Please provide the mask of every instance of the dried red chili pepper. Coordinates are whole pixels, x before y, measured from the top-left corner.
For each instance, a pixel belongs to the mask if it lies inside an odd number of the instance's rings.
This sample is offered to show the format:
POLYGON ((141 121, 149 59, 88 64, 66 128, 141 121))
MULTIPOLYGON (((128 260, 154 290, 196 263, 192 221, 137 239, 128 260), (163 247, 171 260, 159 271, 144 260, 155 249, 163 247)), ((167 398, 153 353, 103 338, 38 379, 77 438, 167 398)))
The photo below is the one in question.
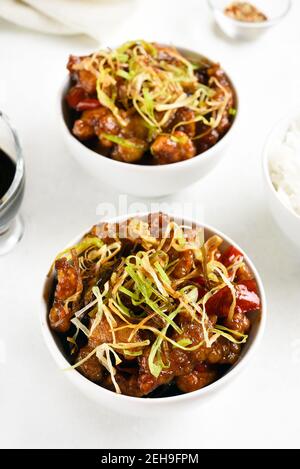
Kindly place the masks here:
POLYGON ((260 307, 260 299, 257 293, 257 285, 255 280, 246 280, 242 282, 235 286, 237 300, 236 311, 246 313, 246 312, 258 310, 260 307))
MULTIPOLYGON (((255 280, 246 280, 235 285, 236 299, 236 305, 235 312, 240 312, 245 313, 258 310, 260 306, 260 299, 257 293, 257 286, 255 280)), ((214 294, 207 302, 205 306, 207 314, 211 315, 215 314, 219 317, 227 317, 232 303, 232 294, 230 288, 226 286, 214 294)))
POLYGON ((220 261, 225 267, 229 267, 228 266, 233 264, 236 259, 243 256, 241 252, 235 247, 233 246, 229 246, 222 255, 220 261))

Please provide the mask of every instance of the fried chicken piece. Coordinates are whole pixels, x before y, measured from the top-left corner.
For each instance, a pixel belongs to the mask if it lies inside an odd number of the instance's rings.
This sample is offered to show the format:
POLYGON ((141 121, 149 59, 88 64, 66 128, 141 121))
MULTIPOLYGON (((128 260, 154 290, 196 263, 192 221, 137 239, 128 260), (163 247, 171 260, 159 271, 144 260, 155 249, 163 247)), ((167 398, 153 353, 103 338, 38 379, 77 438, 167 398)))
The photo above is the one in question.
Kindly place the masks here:
POLYGON ((155 377, 150 370, 148 361, 151 347, 144 349, 144 353, 139 359, 139 366, 140 366, 138 382, 139 387, 143 395, 147 395, 160 386, 171 382, 175 376, 187 373, 192 370, 192 365, 187 354, 183 351, 179 349, 172 349, 166 345, 162 353, 162 359, 164 363, 168 364, 168 368, 162 369, 158 377, 155 377))
MULTIPOLYGON (((131 375, 117 371, 115 375, 115 379, 117 383, 120 388, 122 394, 125 395, 135 397, 142 397, 143 395, 138 384, 138 374, 131 374, 131 375)), ((110 375, 107 375, 104 379, 102 383, 104 387, 112 391, 115 391, 115 387, 113 383, 110 375)))
POLYGON ((174 270, 172 274, 176 279, 180 279, 184 277, 190 273, 193 267, 194 261, 194 252, 191 250, 187 250, 180 252, 178 255, 179 261, 176 265, 174 270))
POLYGON ((75 136, 81 140, 86 140, 92 136, 97 135, 102 145, 109 148, 114 146, 114 143, 107 139, 106 139, 104 134, 112 135, 116 135, 119 133, 120 129, 119 125, 116 119, 111 112, 111 111, 104 107, 98 107, 97 109, 87 110, 83 112, 81 118, 75 121, 73 128, 73 132, 75 136))
POLYGON ((241 347, 240 345, 231 342, 224 337, 220 337, 217 341, 213 343, 211 347, 202 346, 198 349, 196 351, 192 352, 195 362, 200 363, 205 362, 209 364, 232 365, 237 361, 240 355, 241 347))
POLYGON ((78 75, 78 81, 82 87, 87 93, 91 95, 96 93, 96 85, 97 81, 96 76, 92 73, 86 70, 79 70, 78 75))
POLYGON ((155 161, 158 164, 166 164, 178 162, 186 160, 191 158, 196 155, 196 150, 194 145, 190 138, 183 132, 179 131, 175 131, 172 135, 170 134, 163 134, 158 136, 153 143, 151 147, 151 151, 155 161))
POLYGON ((231 330, 237 331, 239 333, 243 334, 247 333, 250 329, 251 325, 251 323, 247 316, 242 312, 236 312, 231 320, 227 319, 224 323, 225 327, 226 327, 231 330))
POLYGON ((228 111, 223 114, 221 121, 215 130, 219 135, 219 137, 224 135, 227 131, 231 125, 231 120, 228 112, 230 108, 234 108, 234 94, 232 86, 229 81, 224 70, 220 66, 219 64, 213 64, 207 71, 208 75, 211 79, 209 80, 209 84, 216 92, 213 99, 217 101, 221 100, 222 102, 224 99, 224 92, 219 86, 220 84, 225 91, 228 97, 228 100, 225 111, 228 111), (218 81, 219 85, 214 81, 216 80, 218 81), (215 80, 212 79, 215 78, 215 80))
POLYGON ((194 111, 184 107, 178 109, 170 126, 172 129, 178 124, 182 123, 182 124, 176 127, 177 132, 178 131, 182 131, 183 132, 191 138, 195 136, 196 132, 196 123, 194 122, 189 122, 194 120, 195 119, 195 115, 194 111), (183 124, 186 122, 187 122, 187 124, 183 124))
POLYGON ((77 72, 76 66, 83 60, 89 56, 80 56, 72 55, 73 54, 69 55, 68 62, 66 67, 69 72, 74 73, 76 74, 77 72))
POLYGON ((198 133, 202 134, 202 138, 198 140, 197 145, 197 149, 199 153, 202 153, 206 151, 217 143, 220 138, 220 136, 219 132, 215 129, 208 129, 208 127, 204 125, 202 129, 200 126, 200 132, 198 133))
MULTIPOLYGON (((102 320, 94 329, 88 340, 88 344, 81 348, 76 361, 78 362, 83 359, 97 347, 104 344, 113 342, 113 336, 110 325, 104 315, 102 320)), ((83 375, 95 382, 102 381, 104 369, 95 354, 94 354, 79 367, 78 368, 83 375)), ((115 332, 115 338, 117 343, 129 343, 129 337, 132 331, 131 329, 125 329, 115 332)), ((125 354, 123 351, 117 350, 118 355, 123 355, 127 361, 133 360, 136 358, 125 354)), ((137 342, 141 340, 138 333, 132 338, 132 342, 137 342)), ((125 325, 123 322, 115 317, 118 323, 115 327, 125 325)), ((130 386, 123 379, 124 386, 130 386)), ((134 350, 137 351, 138 347, 134 350)))
POLYGON ((153 43, 153 45, 157 51, 157 59, 160 61, 164 61, 169 63, 173 65, 180 66, 181 62, 178 58, 179 53, 176 49, 175 47, 170 46, 166 46, 162 44, 157 43, 153 43))
POLYGON ((134 163, 140 160, 143 156, 148 145, 143 140, 133 137, 129 139, 126 139, 126 143, 122 144, 116 144, 112 152, 112 158, 115 160, 124 162, 129 163, 134 163))
MULTIPOLYGON (((76 362, 78 362, 84 358, 97 347, 103 344, 111 344, 114 339, 111 327, 105 316, 103 316, 101 321, 94 329, 89 337, 87 345, 86 345, 79 350, 78 356, 76 362)), ((81 365, 78 369, 82 374, 93 381, 101 381, 103 377, 103 367, 99 361, 95 354, 94 354, 81 365)), ((130 335, 132 331, 130 328, 115 331, 115 339, 117 343, 128 343, 130 335)), ((130 356, 121 350, 117 350, 118 355, 123 355, 124 359, 127 361, 135 360, 135 357, 130 356)), ((114 317, 118 324, 113 327, 120 327, 126 324, 115 316, 114 317)), ((138 342, 141 340, 138 332, 132 338, 131 342, 138 342)), ((90 331, 94 320, 91 320, 91 324, 89 328, 90 331)), ((138 351, 137 347, 134 351, 138 351)))
MULTIPOLYGON (((206 362, 210 364, 233 364, 238 359, 240 352, 240 345, 232 343, 223 337, 219 337, 218 340, 213 343, 211 347, 207 347, 203 344, 204 338, 203 328, 201 324, 195 321, 192 322, 191 316, 183 313, 180 313, 180 326, 182 333, 180 334, 174 331, 172 339, 177 342, 183 339, 188 339, 191 343, 189 347, 200 345, 195 351, 187 352, 192 363, 196 365, 200 363, 206 362)), ((214 326, 214 322, 210 321, 207 325, 208 330, 214 326)))
POLYGON ((186 393, 195 391, 207 386, 217 379, 217 374, 216 370, 210 367, 202 365, 187 374, 180 376, 176 378, 176 385, 182 392, 186 393))
POLYGON ((176 342, 187 339, 191 342, 190 346, 195 346, 201 344, 204 339, 203 329, 202 324, 193 320, 190 314, 189 315, 181 314, 180 317, 180 323, 179 325, 182 332, 180 333, 174 331, 172 338, 176 342))
POLYGON ((117 120, 110 110, 104 107, 102 107, 97 110, 97 115, 94 116, 93 119, 95 131, 99 138, 101 138, 101 133, 105 133, 109 135, 117 135, 120 131, 120 127, 117 120))
POLYGON ((70 55, 68 60, 67 69, 72 73, 72 77, 76 79, 78 84, 89 94, 92 95, 96 93, 96 81, 97 83, 96 75, 89 71, 84 69, 79 71, 77 68, 78 64, 88 56, 78 56, 70 55))
POLYGON ((127 121, 127 125, 122 129, 122 136, 124 136, 124 138, 132 138, 134 137, 144 141, 145 142, 147 141, 148 135, 149 132, 144 120, 139 114, 135 113, 124 113, 124 117, 127 121))
MULTIPOLYGON (((101 382, 103 377, 103 372, 105 370, 94 353, 91 357, 84 362, 77 368, 80 373, 90 380, 94 382, 101 382)), ((84 359, 92 352, 94 348, 90 345, 86 345, 80 349, 77 359, 77 363, 78 362, 84 359)))
POLYGON ((210 148, 217 143, 220 139, 229 129, 232 124, 232 119, 229 113, 230 109, 235 107, 235 102, 234 91, 224 71, 217 62, 216 63, 196 72, 200 82, 203 82, 216 92, 215 93, 212 100, 223 102, 224 100, 224 88, 227 96, 227 104, 220 122, 216 128, 212 129, 204 124, 199 124, 198 133, 203 136, 197 142, 197 148, 200 153, 202 153, 210 148))
MULTIPOLYGON (((89 345, 95 347, 104 343, 113 343, 113 336, 110 325, 105 316, 104 315, 101 321, 94 329, 92 333, 89 338, 89 345)), ((117 343, 129 343, 129 338, 133 330, 129 328, 125 328, 115 332, 115 338, 117 343)), ((121 327, 126 325, 124 322, 115 315, 114 314, 114 318, 117 323, 114 327, 115 328, 121 327)), ((140 342, 139 334, 137 332, 132 338, 131 342, 140 342)), ((91 322, 91 328, 92 326, 93 319, 91 322)))
POLYGON ((71 296, 77 291, 78 283, 80 277, 76 266, 72 265, 68 262, 67 258, 60 258, 55 263, 55 267, 57 274, 57 279, 58 281, 55 294, 55 298, 59 300, 66 300, 71 296))
POLYGON ((78 294, 79 295, 82 291, 83 286, 78 263, 78 259, 73 249, 72 251, 72 263, 64 257, 55 261, 55 267, 57 275, 57 283, 54 298, 54 302, 49 314, 49 317, 51 328, 59 332, 66 332, 70 326, 70 320, 73 314, 73 308, 69 305, 65 306, 65 301, 78 294))
POLYGON ((94 136, 95 135, 95 131, 93 126, 89 124, 86 120, 82 119, 77 119, 79 120, 76 120, 73 126, 72 132, 79 140, 83 141, 88 140, 94 136))
POLYGON ((69 329, 70 325, 70 314, 69 310, 65 309, 63 302, 55 299, 52 307, 49 313, 49 317, 50 325, 52 329, 62 333, 66 332, 69 329))

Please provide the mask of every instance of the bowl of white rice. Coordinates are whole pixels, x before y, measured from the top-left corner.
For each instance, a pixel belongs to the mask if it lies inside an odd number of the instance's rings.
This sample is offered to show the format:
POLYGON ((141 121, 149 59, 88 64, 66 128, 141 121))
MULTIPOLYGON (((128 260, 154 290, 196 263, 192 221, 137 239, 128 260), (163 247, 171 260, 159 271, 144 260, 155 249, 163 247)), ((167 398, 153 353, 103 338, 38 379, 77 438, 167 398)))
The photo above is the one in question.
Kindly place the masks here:
POLYGON ((265 181, 266 193, 270 209, 275 220, 285 235, 295 243, 300 249, 300 108, 291 113, 279 122, 273 129, 267 140, 264 150, 263 157, 263 169, 265 181))

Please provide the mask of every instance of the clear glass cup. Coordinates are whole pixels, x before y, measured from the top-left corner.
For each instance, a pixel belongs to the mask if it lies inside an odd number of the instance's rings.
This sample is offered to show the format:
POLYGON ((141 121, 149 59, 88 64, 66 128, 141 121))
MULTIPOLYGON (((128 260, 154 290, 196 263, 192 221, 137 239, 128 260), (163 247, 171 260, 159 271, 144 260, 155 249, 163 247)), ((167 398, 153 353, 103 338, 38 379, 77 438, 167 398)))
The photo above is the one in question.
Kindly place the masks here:
POLYGON ((24 227, 22 219, 19 214, 20 207, 23 199, 25 180, 25 174, 24 161, 20 144, 16 131, 11 125, 7 116, 0 110, 0 255, 6 254, 19 242, 22 237, 24 231, 24 227), (8 156, 11 161, 6 161, 8 156))

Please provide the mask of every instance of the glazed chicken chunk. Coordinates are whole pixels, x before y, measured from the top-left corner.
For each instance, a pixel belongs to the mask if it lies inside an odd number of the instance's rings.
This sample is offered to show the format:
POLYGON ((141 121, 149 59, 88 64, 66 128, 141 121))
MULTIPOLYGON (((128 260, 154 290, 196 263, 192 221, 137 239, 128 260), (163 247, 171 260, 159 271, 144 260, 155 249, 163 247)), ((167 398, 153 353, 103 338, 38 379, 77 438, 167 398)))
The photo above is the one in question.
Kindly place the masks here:
POLYGON ((176 131, 172 134, 161 135, 156 138, 151 147, 151 151, 155 161, 159 164, 166 164, 178 162, 186 160, 191 158, 195 156, 196 152, 195 146, 191 140, 184 132, 180 131, 176 131))
POLYGON ((234 119, 235 109, 235 97, 231 83, 219 64, 215 64, 206 59, 199 57, 199 62, 173 47, 141 40, 129 42, 114 50, 101 50, 87 56, 70 56, 67 66, 70 76, 70 86, 65 96, 66 106, 65 112, 70 130, 75 137, 97 153, 120 162, 148 165, 162 165, 180 162, 194 157, 204 152, 217 143, 229 129, 234 119))
MULTIPOLYGON (((145 217, 127 219, 119 223, 105 222, 95 226, 74 246, 57 256, 53 266, 53 286, 49 296, 49 322, 72 366, 87 379, 110 391, 138 398, 144 397, 153 398, 197 391, 217 380, 239 361, 255 321, 260 319, 260 298, 258 288, 250 267, 245 263, 243 254, 234 246, 223 247, 224 241, 218 234, 210 235, 200 226, 187 226, 162 213, 152 213, 145 217)), ((102 111, 98 114, 84 114, 91 119, 101 119, 109 114, 102 111)), ((103 124, 97 123, 98 129, 103 124)))

